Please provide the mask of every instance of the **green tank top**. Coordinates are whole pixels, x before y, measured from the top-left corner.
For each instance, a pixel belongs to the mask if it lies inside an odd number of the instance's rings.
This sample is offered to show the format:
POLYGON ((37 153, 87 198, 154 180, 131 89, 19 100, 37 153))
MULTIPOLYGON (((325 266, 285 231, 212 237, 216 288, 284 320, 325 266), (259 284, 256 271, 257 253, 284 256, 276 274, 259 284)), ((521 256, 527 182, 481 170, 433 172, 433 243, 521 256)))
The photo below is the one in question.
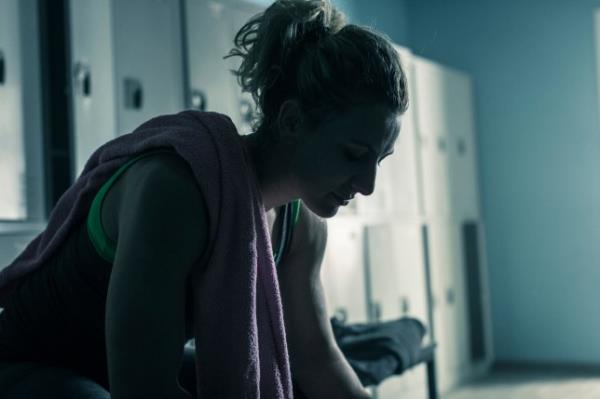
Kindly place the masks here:
MULTIPOLYGON (((111 264, 114 262, 116 247, 116 243, 107 236, 102 226, 100 209, 104 199, 108 191, 117 179, 134 163, 144 157, 164 152, 172 152, 172 150, 164 150, 150 151, 134 157, 126 162, 103 184, 92 202, 87 219, 87 230, 91 241, 99 256, 111 264)), ((276 264, 279 264, 281 258, 290 243, 293 229, 299 218, 300 200, 295 200, 279 208, 284 217, 279 218, 281 235, 278 248, 274 250, 274 256, 276 264)))

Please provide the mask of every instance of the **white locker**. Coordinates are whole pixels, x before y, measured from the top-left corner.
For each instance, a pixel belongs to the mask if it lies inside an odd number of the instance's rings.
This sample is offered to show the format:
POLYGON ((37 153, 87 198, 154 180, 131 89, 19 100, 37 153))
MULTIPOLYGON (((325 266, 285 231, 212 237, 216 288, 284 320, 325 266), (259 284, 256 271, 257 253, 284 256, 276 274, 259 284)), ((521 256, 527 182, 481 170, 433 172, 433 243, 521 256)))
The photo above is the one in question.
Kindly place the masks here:
POLYGON ((428 240, 429 256, 433 301, 433 317, 434 339, 437 344, 436 352, 438 384, 440 392, 444 393, 458 385, 466 377, 469 367, 469 331, 467 321, 466 295, 465 291, 463 266, 458 223, 449 221, 433 221, 428 226, 428 240))
POLYGON ((468 76, 463 73, 415 56, 415 74, 414 85, 416 93, 416 108, 423 182, 425 213, 430 217, 476 218, 480 217, 476 168, 476 144, 475 140, 472 92, 472 84, 468 76))
POLYGON ((367 313, 365 283, 363 232, 362 225, 357 221, 345 219, 328 219, 328 241, 321 271, 321 276, 327 301, 328 313, 332 315, 339 315, 349 323, 367 322, 367 313))
POLYGON ((406 316, 415 317, 427 325, 428 313, 427 309, 426 286, 422 245, 421 224, 413 223, 390 222, 383 224, 365 226, 369 272, 371 288, 371 301, 377 309, 373 315, 376 320, 388 320, 406 316))
POLYGON ((11 222, 4 224, 0 222, 0 232, 12 232, 30 224, 43 223, 45 219, 44 171, 41 88, 39 17, 38 2, 34 0, 0 0, 0 186, 2 190, 0 197, 0 221, 5 220, 11 222))
POLYGON ((166 0, 94 1, 69 1, 71 35, 74 39, 71 48, 71 66, 73 77, 72 93, 74 110, 77 176, 81 172, 84 162, 99 145, 120 134, 129 133, 146 120, 159 115, 180 112, 184 107, 183 84, 183 63, 180 16, 181 12, 179 2, 166 0))
MULTIPOLYGON (((391 222, 386 224, 370 225, 365 227, 367 250, 368 279, 370 286, 367 291, 371 305, 371 321, 396 319, 401 317, 408 316, 418 319, 429 328, 425 269, 424 264, 421 225, 417 223, 405 223, 391 222)), ((382 383, 377 389, 378 399, 390 399, 399 397, 426 398, 427 392, 424 388, 426 384, 426 366, 421 365, 400 376, 390 378, 382 383)))
POLYGON ((424 134, 444 134, 444 132, 463 132, 472 130, 472 104, 463 100, 469 88, 465 87, 464 74, 455 70, 420 57, 416 56, 412 58, 415 66, 415 82, 417 91, 416 98, 417 105, 416 109, 419 131, 424 134))
POLYGON ((243 93, 232 70, 237 70, 241 62, 241 57, 222 58, 234 47, 234 38, 239 29, 254 15, 264 9, 259 6, 244 2, 233 3, 208 0, 186 0, 186 37, 189 66, 189 102, 193 108, 218 112, 228 115, 232 120, 240 134, 250 134, 253 130, 251 124, 256 114, 256 108, 252 96, 248 93, 243 93))
POLYGON ((113 0, 113 17, 115 60, 115 74, 118 105, 117 112, 118 134, 128 133, 147 120, 161 114, 180 112, 184 107, 183 84, 183 63, 181 40, 181 16, 180 3, 170 0, 131 0, 123 1, 113 0))
POLYGON ((449 130, 451 144, 450 157, 452 204, 453 214, 460 219, 477 219, 481 217, 480 213, 477 168, 477 148, 475 135, 473 109, 472 82, 468 76, 456 71, 449 70, 445 71, 447 81, 453 81, 452 86, 455 94, 454 105, 461 110, 461 117, 465 119, 460 125, 461 130, 449 130), (455 105, 460 103, 460 107, 455 105))
POLYGON ((413 104, 415 109, 418 140, 423 211, 426 217, 447 217, 451 212, 450 169, 450 159, 449 150, 450 142, 448 122, 453 117, 448 114, 447 103, 449 94, 444 92, 444 77, 442 68, 427 60, 414 56, 413 61, 414 80, 411 84, 414 94, 413 104))
POLYGON ((102 1, 90 0, 69 1, 71 49, 72 58, 71 65, 73 121, 76 177, 81 173, 87 160, 94 150, 106 142, 117 136, 115 77, 113 65, 114 61, 112 19, 112 2, 106 0, 102 1))
POLYGON ((2 191, 0 198, 0 219, 11 220, 24 219, 27 215, 26 196, 24 130, 23 88, 22 63, 22 52, 24 44, 21 39, 20 28, 20 12, 18 0, 0 0, 0 184, 2 191))
POLYGON ((187 53, 189 76, 189 102, 192 108, 222 113, 230 116, 237 127, 239 121, 234 118, 237 112, 235 91, 237 83, 231 72, 231 61, 222 59, 234 45, 231 39, 229 20, 232 16, 228 8, 222 3, 206 0, 187 0, 185 4, 187 53))

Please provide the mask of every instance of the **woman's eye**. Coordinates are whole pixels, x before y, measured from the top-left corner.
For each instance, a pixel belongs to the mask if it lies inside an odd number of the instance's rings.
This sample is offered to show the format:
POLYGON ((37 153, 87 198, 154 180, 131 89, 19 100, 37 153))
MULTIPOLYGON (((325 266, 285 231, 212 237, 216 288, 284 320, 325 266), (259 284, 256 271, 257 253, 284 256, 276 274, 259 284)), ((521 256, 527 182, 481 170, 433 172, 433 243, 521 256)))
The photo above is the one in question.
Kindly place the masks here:
POLYGON ((357 151, 348 150, 346 153, 347 158, 353 161, 357 161, 363 159, 368 152, 369 151, 357 151))

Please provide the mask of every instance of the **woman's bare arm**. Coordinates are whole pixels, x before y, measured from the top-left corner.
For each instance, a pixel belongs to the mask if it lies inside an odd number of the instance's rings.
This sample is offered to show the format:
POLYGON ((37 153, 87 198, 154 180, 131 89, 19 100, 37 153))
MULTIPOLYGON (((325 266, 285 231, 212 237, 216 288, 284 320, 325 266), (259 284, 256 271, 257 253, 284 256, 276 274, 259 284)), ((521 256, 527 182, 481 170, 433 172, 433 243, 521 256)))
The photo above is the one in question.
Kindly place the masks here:
POLYGON ((284 309, 286 332, 292 370, 292 375, 302 392, 310 399, 331 399, 342 398, 347 399, 370 398, 369 394, 364 388, 336 344, 327 312, 323 290, 320 278, 320 269, 326 245, 327 236, 326 221, 313 214, 303 206, 300 219, 295 229, 290 251, 279 266, 279 278, 284 309))
POLYGON ((106 309, 106 338, 110 389, 112 398, 192 398, 179 384, 177 378, 181 363, 185 341, 185 296, 186 280, 192 266, 204 249, 207 233, 207 217, 203 198, 188 170, 176 163, 184 161, 172 159, 172 161, 147 168, 137 181, 126 189, 119 210, 119 234, 115 260, 110 278, 106 309))

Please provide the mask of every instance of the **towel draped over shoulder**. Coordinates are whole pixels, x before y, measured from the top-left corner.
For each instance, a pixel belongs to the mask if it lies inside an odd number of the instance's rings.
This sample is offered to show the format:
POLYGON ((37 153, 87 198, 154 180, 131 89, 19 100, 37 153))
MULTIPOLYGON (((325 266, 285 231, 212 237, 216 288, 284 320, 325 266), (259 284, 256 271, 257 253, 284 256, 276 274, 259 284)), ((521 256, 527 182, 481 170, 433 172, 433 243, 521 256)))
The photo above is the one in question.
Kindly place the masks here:
POLYGON ((254 171, 233 123, 227 116, 212 112, 185 111, 177 114, 159 116, 144 123, 131 133, 120 136, 99 147, 88 160, 80 176, 62 196, 51 213, 45 230, 34 239, 13 262, 0 272, 0 306, 4 306, 6 299, 26 275, 44 265, 66 239, 72 228, 84 222, 94 197, 104 182, 131 157, 161 147, 171 147, 189 164, 206 201, 208 212, 209 245, 203 256, 194 267, 192 276, 195 348, 197 361, 198 397, 206 398, 292 398, 292 385, 283 319, 283 311, 264 205, 254 171))

